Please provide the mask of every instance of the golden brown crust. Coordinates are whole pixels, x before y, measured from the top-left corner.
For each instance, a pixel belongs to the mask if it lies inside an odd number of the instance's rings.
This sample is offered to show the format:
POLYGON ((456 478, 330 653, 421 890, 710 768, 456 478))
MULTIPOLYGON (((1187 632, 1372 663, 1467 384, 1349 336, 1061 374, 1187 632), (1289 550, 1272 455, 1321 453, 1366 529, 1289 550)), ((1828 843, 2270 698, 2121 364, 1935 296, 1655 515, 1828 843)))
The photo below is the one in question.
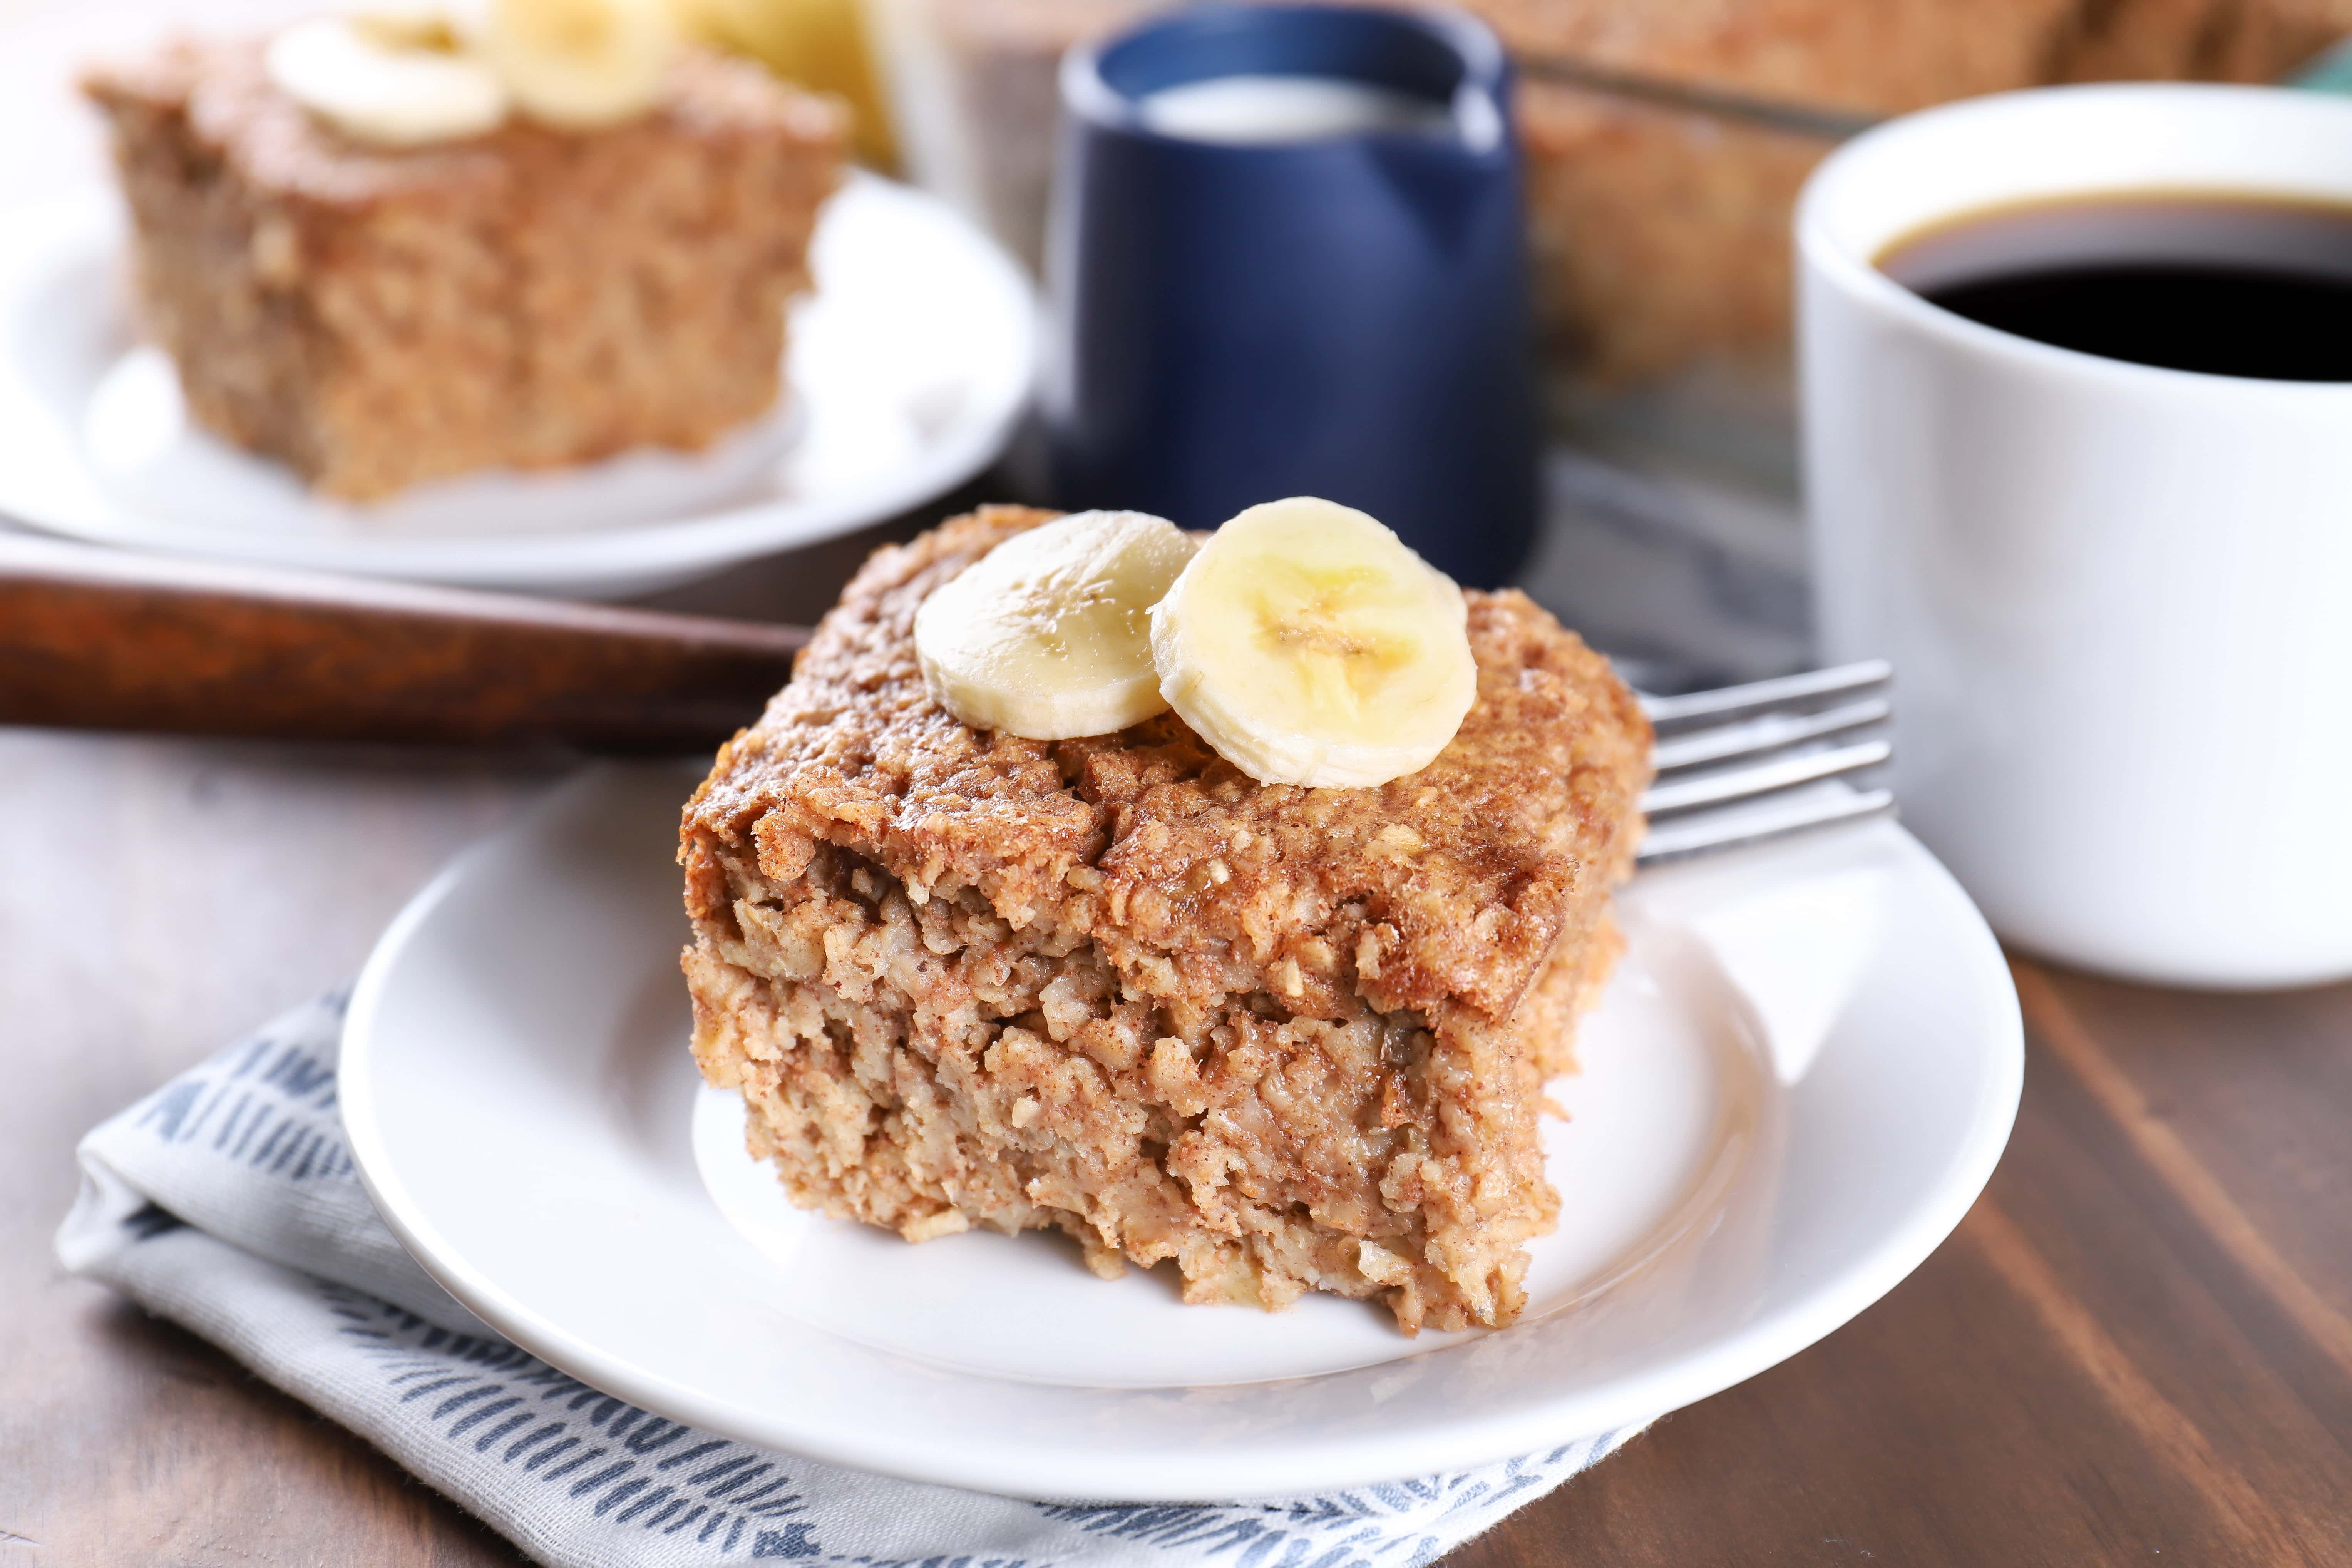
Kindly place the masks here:
POLYGON ((83 87, 108 116, 135 231, 146 327, 175 359, 193 413, 213 431, 289 465, 323 491, 357 500, 484 467, 544 468, 585 461, 645 444, 698 447, 770 408, 779 394, 785 300, 807 283, 803 257, 817 207, 839 178, 844 129, 834 106, 782 89, 752 66, 697 54, 678 64, 662 107, 633 122, 590 133, 562 133, 518 121, 474 140, 404 151, 370 147, 328 129, 268 82, 257 39, 180 41, 88 75, 83 87))
POLYGON ((1523 1304, 1524 1242, 1551 1227, 1559 1202, 1544 1179, 1537 1120, 1544 1078, 1570 1067, 1572 1024, 1616 955, 1607 894, 1629 869, 1648 765, 1648 725, 1604 663, 1519 595, 1472 595, 1480 697, 1453 745, 1425 771, 1376 790, 1307 790, 1253 784, 1167 715, 1118 735, 1046 744, 967 730, 932 704, 911 651, 911 615, 925 595, 1002 540, 1051 514, 998 507, 876 556, 850 585, 761 722, 725 747, 682 821, 697 1058, 711 1081, 744 1092, 754 1154, 772 1161, 795 1202, 923 1238, 971 1226, 1064 1228, 1099 1269, 1174 1259, 1190 1300, 1283 1304, 1307 1288, 1382 1300, 1406 1331, 1508 1322, 1523 1304))
POLYGON ((1124 965, 1160 955, 1182 959, 1176 974, 1144 983, 1171 1000, 1203 1001, 1235 991, 1269 991, 1297 1012, 1326 1017, 1359 993, 1384 1011, 1463 1005, 1488 1020, 1507 1019, 1566 929, 1572 910, 1627 875, 1639 828, 1630 803, 1648 773, 1649 729, 1632 696, 1600 658, 1520 593, 1471 594, 1469 630, 1480 669, 1478 698, 1453 743, 1425 770, 1372 789, 1314 789, 1255 784, 1168 714, 1118 735, 1049 743, 966 729, 929 699, 912 650, 911 616, 923 596, 1004 537, 1053 514, 992 507, 873 558, 849 586, 758 725, 733 740, 688 813, 689 829, 734 837, 765 818, 771 834, 861 845, 896 878, 919 886, 948 880, 978 887, 1019 926, 1037 921, 1106 942, 1124 965))

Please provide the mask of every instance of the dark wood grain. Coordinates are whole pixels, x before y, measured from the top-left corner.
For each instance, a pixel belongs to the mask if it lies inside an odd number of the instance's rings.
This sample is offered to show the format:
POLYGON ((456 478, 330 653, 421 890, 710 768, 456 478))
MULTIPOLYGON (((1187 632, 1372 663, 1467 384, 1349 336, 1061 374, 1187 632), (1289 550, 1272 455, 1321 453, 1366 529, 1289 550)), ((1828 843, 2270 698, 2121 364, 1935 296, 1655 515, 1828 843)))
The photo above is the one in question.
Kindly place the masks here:
POLYGON ((805 634, 801 628, 207 563, 0 534, 0 723, 317 740, 562 746, 593 752, 664 753, 709 750, 751 719, 784 679, 805 634))
POLYGON ((76 1187, 73 1144, 99 1119, 296 1000, 348 980, 383 926, 436 868, 562 775, 542 763, 471 753, 297 746, 0 729, 0 1568, 190 1568, 211 1564, 477 1565, 521 1562, 511 1548, 357 1438, 250 1377, 214 1348, 62 1273, 48 1245, 76 1187))
POLYGON ((1612 1461, 1453 1555, 1451 1568, 1799 1563, 2341 1565, 2352 1563, 2352 986, 2273 995, 2197 995, 2123 985, 2021 962, 2015 967, 2030 1038, 2024 1096, 2013 1140, 1987 1193, 1949 1241, 1887 1299, 1808 1352, 1657 1426, 1612 1461))

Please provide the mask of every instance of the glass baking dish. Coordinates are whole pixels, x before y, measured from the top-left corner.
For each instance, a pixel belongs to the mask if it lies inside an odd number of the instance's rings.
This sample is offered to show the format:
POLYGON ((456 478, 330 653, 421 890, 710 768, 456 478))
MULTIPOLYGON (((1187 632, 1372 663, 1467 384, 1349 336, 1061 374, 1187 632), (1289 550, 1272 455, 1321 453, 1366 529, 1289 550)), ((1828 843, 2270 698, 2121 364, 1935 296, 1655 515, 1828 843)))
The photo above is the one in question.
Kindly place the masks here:
MULTIPOLYGON (((1514 50, 1548 408, 1555 434, 1587 451, 1632 462, 1686 464, 1793 500, 1795 469, 1790 335, 1790 212, 1805 176, 1839 142, 1893 112, 1975 93, 2058 80, 2187 77, 2275 81, 2352 26, 2352 0, 2111 0, 2093 16, 2073 0, 1990 0, 1982 8, 1921 0, 1826 8, 1800 0, 1724 0, 1705 6, 1631 0, 1467 0, 1514 50)), ((1034 268, 1040 261, 1057 114, 1055 72, 1062 51, 1166 9, 1171 0, 863 0, 880 53, 903 157, 909 174, 972 215, 1034 268)))

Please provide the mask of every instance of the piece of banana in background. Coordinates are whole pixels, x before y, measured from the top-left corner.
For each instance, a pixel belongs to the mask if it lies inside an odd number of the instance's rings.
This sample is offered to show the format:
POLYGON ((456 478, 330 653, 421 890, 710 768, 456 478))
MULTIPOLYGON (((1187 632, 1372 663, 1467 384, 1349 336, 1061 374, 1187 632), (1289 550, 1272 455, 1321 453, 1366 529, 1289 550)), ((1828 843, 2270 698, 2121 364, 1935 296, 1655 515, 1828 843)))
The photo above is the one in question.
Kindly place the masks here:
POLYGON ((662 98, 664 79, 682 41, 678 21, 664 0, 460 0, 451 9, 458 39, 495 71, 517 106, 534 120, 560 128, 586 131, 627 121, 652 109, 662 98))
POLYGON ((853 151, 859 161, 884 173, 894 172, 898 162, 896 141, 879 86, 879 68, 859 0, 677 0, 687 32, 716 47, 755 58, 782 79, 807 89, 833 94, 848 103, 853 114, 853 151))

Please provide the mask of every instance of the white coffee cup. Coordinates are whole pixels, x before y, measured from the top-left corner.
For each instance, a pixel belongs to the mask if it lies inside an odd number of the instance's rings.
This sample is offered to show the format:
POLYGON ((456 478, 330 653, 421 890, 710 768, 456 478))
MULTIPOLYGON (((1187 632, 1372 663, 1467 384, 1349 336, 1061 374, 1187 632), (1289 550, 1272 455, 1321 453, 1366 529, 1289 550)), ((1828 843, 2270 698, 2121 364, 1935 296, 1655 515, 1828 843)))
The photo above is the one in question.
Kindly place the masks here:
POLYGON ((2213 987, 2284 985, 2352 975, 2352 384, 2267 381, 2163 370, 2060 349, 1972 322, 1912 294, 1873 265, 1890 244, 1940 221, 2021 202, 2121 193, 2242 194, 2352 203, 2352 101, 2271 89, 2152 84, 2052 89, 1990 97, 1912 115, 1858 137, 1822 164, 1803 193, 1797 222, 1805 473, 1825 658, 1890 658, 1897 678, 1897 796, 1906 824, 1946 861, 2005 939, 2062 961, 2136 978, 2213 987))

